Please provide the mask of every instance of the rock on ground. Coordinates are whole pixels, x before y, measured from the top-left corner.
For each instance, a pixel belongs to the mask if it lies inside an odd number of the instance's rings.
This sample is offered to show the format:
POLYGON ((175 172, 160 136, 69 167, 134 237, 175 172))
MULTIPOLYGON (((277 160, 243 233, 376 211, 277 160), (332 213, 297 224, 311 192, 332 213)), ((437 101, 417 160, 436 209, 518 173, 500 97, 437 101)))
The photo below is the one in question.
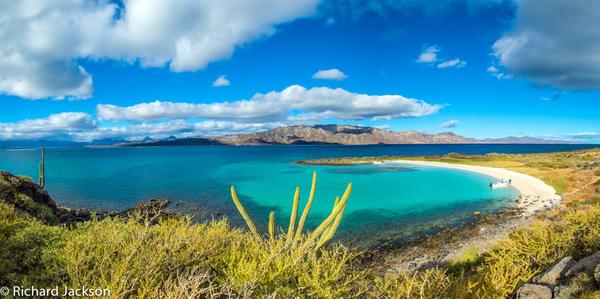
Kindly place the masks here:
POLYGON ((597 286, 600 288, 600 264, 598 264, 595 269, 594 274, 594 278, 597 286))
POLYGON ((593 274, 596 267, 600 262, 600 250, 590 256, 581 259, 566 272, 565 277, 573 277, 582 272, 585 272, 589 274, 593 274))
POLYGON ((551 289, 545 286, 536 284, 525 284, 518 290, 517 295, 517 299, 552 299, 553 295, 551 289))
POLYGON ((553 267, 541 275, 533 279, 533 282, 541 284, 546 284, 553 285, 557 284, 564 275, 572 266, 576 264, 576 261, 571 257, 567 257, 563 259, 553 267))

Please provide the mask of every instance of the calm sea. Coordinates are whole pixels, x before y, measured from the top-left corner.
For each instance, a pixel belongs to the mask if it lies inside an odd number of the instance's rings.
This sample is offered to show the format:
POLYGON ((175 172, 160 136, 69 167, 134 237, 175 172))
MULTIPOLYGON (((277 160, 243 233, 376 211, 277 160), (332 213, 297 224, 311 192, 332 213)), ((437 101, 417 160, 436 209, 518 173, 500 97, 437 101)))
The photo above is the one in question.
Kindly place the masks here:
MULTIPOLYGON (((240 220, 229 197, 229 186, 234 184, 251 214, 262 227, 266 224, 269 211, 274 210, 282 226, 286 228, 295 186, 301 186, 302 201, 307 199, 312 171, 318 171, 317 191, 310 219, 312 226, 331 209, 336 195, 341 195, 347 183, 353 183, 353 189, 342 226, 344 235, 355 236, 390 234, 396 237, 405 237, 434 224, 449 224, 468 220, 474 211, 489 213, 506 206, 518 194, 512 189, 491 190, 488 185, 493 179, 484 175, 458 170, 400 165, 347 166, 343 167, 295 165, 293 161, 325 157, 347 157, 393 155, 439 155, 453 152, 469 154, 500 153, 528 153, 562 151, 595 147, 591 145, 378 145, 374 146, 268 146, 228 147, 222 146, 115 148, 71 148, 46 150, 46 183, 48 191, 59 203, 70 207, 121 210, 150 197, 161 197, 173 200, 177 208, 202 218, 205 214, 220 213, 229 216, 234 225, 240 224, 240 220)), ((0 169, 36 178, 40 153, 32 150, 0 150, 0 169)))

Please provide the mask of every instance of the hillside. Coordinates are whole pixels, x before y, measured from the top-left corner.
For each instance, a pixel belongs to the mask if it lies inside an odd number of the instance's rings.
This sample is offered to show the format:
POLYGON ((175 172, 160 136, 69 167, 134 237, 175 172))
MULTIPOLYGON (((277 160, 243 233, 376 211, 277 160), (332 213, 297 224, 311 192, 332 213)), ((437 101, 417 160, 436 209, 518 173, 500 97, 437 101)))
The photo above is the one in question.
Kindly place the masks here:
POLYGON ((343 125, 316 125, 314 126, 299 126, 281 127, 266 131, 247 134, 230 135, 216 138, 220 143, 230 145, 250 145, 273 144, 333 144, 356 145, 385 144, 445 144, 490 143, 564 143, 562 142, 552 141, 529 137, 510 137, 499 139, 490 139, 480 140, 461 136, 450 132, 446 132, 435 134, 428 134, 415 131, 403 131, 395 132, 371 127, 367 127, 343 125))

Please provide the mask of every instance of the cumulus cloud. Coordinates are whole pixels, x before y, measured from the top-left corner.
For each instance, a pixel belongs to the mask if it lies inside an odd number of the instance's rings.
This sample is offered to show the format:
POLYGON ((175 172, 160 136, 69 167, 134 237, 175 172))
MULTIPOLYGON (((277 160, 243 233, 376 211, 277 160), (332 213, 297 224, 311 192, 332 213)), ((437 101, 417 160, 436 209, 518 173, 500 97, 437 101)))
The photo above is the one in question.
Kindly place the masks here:
POLYGON ((335 80, 342 81, 340 80, 345 80, 347 77, 343 72, 336 68, 332 68, 334 69, 321 70, 317 71, 312 77, 315 79, 335 80))
POLYGON ((448 68, 461 68, 465 66, 466 66, 467 62, 462 60, 458 58, 450 60, 448 60, 437 64, 437 68, 443 68, 441 69, 448 68))
POLYGON ((230 82, 226 77, 225 75, 222 75, 218 77, 212 84, 213 87, 221 87, 230 86, 230 82))
POLYGON ((63 112, 65 113, 53 114, 45 118, 34 119, 30 119, 12 123, 0 123, 0 139, 37 139, 42 138, 71 139, 71 135, 92 130, 96 129, 96 123, 91 116, 85 113, 73 112, 63 112))
POLYGON ((160 67, 167 66, 175 72, 202 70, 210 62, 229 58, 238 46, 262 36, 273 34, 278 24, 313 14, 319 0, 298 0, 199 1, 191 0, 170 1, 154 0, 124 0, 120 6, 105 0, 96 1, 80 0, 61 0, 51 1, 21 0, 21 1, 0 1, 0 92, 31 99, 72 97, 83 98, 91 96, 93 91, 92 76, 78 63, 83 59, 108 59, 121 60, 131 63, 137 62, 144 67, 160 67))
POLYGON ((583 0, 527 1, 519 0, 515 27, 494 43, 493 50, 500 63, 515 75, 526 78, 539 85, 546 85, 569 90, 587 90, 600 88, 600 6, 583 0))
POLYGON ((416 61, 419 63, 433 63, 437 61, 438 61, 438 56, 437 56, 440 51, 440 49, 436 46, 431 46, 427 48, 421 53, 416 61))
POLYGON ((44 139, 58 140, 89 141, 96 139, 113 138, 122 138, 132 140, 137 140, 147 136, 162 138, 175 134, 179 137, 204 136, 230 134, 268 129, 283 125, 278 123, 237 123, 226 121, 217 121, 211 120, 192 122, 181 120, 174 120, 162 122, 146 122, 133 124, 113 125, 99 125, 89 114, 76 112, 64 112, 66 113, 53 114, 44 118, 32 119, 9 123, 0 123, 0 140, 21 140, 44 139))
POLYGON ((341 120, 355 120, 370 119, 375 120, 416 117, 428 115, 438 112, 443 106, 427 103, 421 100, 407 98, 400 95, 372 95, 355 93, 339 88, 333 89, 325 87, 318 87, 307 89, 298 85, 293 85, 281 91, 274 91, 264 94, 259 93, 248 99, 226 102, 199 104, 180 102, 164 102, 158 101, 138 104, 126 107, 101 104, 97 106, 97 115, 100 120, 119 120, 142 121, 168 119, 184 119, 201 118, 232 121, 245 123, 262 122, 313 122, 329 118, 335 118, 341 120))
POLYGON ((441 127, 448 128, 454 128, 459 125, 460 121, 458 120, 450 120, 441 124, 441 127))

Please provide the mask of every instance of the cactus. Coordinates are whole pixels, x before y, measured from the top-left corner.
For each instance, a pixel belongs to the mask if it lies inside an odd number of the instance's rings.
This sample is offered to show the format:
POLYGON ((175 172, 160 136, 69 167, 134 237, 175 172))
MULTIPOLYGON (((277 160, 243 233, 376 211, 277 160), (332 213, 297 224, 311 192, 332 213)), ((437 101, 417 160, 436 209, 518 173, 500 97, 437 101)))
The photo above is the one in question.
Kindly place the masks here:
POLYGON ((234 202, 239 212, 240 213, 247 224, 249 228, 252 233, 257 239, 261 239, 261 237, 254 223, 250 217, 247 213, 244 207, 239 200, 239 199, 235 190, 234 186, 231 186, 231 195, 234 202))
POLYGON ((45 186, 45 149, 43 146, 42 149, 41 161, 39 165, 39 177, 38 184, 41 186, 42 190, 45 186))
POLYGON ((347 187, 339 203, 335 207, 328 217, 312 232, 309 235, 309 241, 315 240, 319 235, 323 233, 328 229, 330 225, 346 206, 352 187, 351 182, 347 187))
POLYGON ((294 231, 298 208, 299 202, 300 192, 300 188, 296 186, 292 208, 292 211, 290 217, 290 221, 287 235, 289 240, 293 240, 294 236, 294 231))
MULTIPOLYGON (((339 226, 341 222, 342 217, 346 207, 346 205, 344 205, 339 213, 336 217, 333 223, 330 228, 323 233, 320 240, 316 248, 320 248, 326 245, 333 237, 339 226)), ((339 202, 339 198, 336 198, 336 202, 335 206, 337 206, 339 202)))
POLYGON ((271 238, 275 238, 275 212, 273 211, 271 211, 269 216, 269 220, 268 231, 271 238))
POLYGON ((296 231, 295 238, 296 238, 302 235, 302 230, 309 212, 310 212, 316 189, 316 171, 314 171, 313 174, 312 182, 309 197, 302 214, 298 224, 298 227, 296 231))
MULTIPOLYGON (((297 186, 294 196, 294 199, 290 219, 290 223, 286 237, 290 245, 295 246, 299 244, 305 248, 314 246, 315 250, 323 247, 330 241, 337 230, 339 226, 349 198, 352 188, 352 183, 348 185, 341 199, 337 197, 334 203, 333 209, 326 219, 312 232, 308 233, 306 238, 301 243, 289 241, 301 239, 302 235, 302 227, 307 217, 314 198, 316 182, 316 171, 313 175, 311 190, 308 201, 302 215, 295 234, 294 233, 295 222, 299 203, 300 190, 297 186)), ((262 240, 261 235, 258 231, 254 223, 239 200, 234 187, 232 185, 231 190, 232 198, 238 210, 247 224, 251 232, 257 239, 262 240)), ((271 211, 269 216, 268 231, 270 238, 273 239, 276 237, 275 230, 275 212, 271 211)))

